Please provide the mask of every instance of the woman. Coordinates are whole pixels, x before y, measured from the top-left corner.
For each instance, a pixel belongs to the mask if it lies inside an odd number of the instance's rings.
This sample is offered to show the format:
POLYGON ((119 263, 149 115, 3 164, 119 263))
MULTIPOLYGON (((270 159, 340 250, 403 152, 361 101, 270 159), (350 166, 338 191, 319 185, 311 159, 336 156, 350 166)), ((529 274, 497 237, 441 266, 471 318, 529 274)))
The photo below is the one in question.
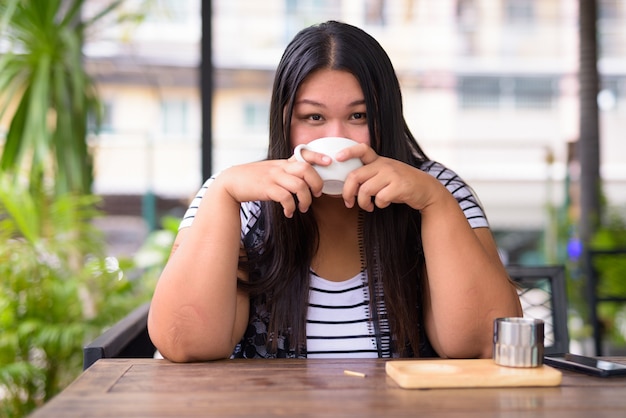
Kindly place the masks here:
POLYGON ((464 358, 491 357, 493 320, 497 317, 522 315, 517 294, 501 263, 484 214, 468 186, 450 170, 426 157, 404 122, 399 83, 387 54, 371 36, 351 25, 331 21, 302 30, 287 47, 276 72, 270 110, 270 141, 267 160, 232 167, 206 182, 185 216, 168 262, 155 290, 149 317, 150 336, 163 356, 173 361, 199 361, 231 357, 367 357, 430 356, 464 358), (326 136, 346 137, 360 143, 336 154, 339 161, 358 157, 364 165, 349 174, 340 197, 321 194, 323 183, 313 166, 330 164, 327 156, 310 151, 302 152, 307 162, 299 162, 292 156, 295 146, 326 136))

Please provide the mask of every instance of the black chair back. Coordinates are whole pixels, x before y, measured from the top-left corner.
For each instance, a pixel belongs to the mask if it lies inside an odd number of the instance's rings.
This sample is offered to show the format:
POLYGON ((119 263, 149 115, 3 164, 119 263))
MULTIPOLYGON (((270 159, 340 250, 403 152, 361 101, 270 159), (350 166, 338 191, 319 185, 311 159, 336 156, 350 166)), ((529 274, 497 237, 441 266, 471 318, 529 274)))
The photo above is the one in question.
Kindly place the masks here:
POLYGON ((544 353, 549 354, 565 353, 569 351, 568 312, 564 266, 508 266, 507 270, 511 278, 519 287, 518 292, 524 313, 524 317, 543 320, 545 325, 544 353))

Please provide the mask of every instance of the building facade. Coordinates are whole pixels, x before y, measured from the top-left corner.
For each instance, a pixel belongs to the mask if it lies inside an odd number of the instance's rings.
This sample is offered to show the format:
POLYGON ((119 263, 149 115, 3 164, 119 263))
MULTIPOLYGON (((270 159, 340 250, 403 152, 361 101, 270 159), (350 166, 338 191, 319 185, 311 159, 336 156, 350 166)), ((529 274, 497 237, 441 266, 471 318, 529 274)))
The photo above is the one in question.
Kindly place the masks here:
MULTIPOLYGON (((577 174, 570 163, 572 144, 577 140, 579 113, 577 90, 578 43, 577 0, 265 0, 212 0, 212 40, 214 71, 213 122, 213 170, 217 172, 231 165, 263 158, 266 151, 269 105, 273 72, 287 43, 301 27, 333 18, 360 26, 375 37, 389 53, 402 85, 406 120, 428 155, 454 169, 474 187, 487 211, 492 227, 498 231, 543 231, 552 222, 547 207, 564 205, 567 181, 577 174)), ((106 122, 102 133, 92 141, 96 158, 96 193, 140 195, 149 191, 163 197, 186 199, 202 184, 200 161, 201 131, 199 76, 201 29, 200 0, 159 1, 139 27, 106 27, 86 44, 87 65, 97 81, 106 106, 106 122)), ((601 131, 601 173, 607 200, 613 205, 626 205, 626 52, 626 0, 599 0, 599 20, 601 91, 599 96, 601 131)))

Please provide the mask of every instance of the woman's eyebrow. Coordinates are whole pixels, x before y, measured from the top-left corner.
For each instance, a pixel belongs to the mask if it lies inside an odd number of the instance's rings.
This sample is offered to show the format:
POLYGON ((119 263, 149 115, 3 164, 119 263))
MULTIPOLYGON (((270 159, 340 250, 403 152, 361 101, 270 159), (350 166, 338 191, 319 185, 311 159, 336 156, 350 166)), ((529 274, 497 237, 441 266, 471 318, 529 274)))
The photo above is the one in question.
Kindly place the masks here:
POLYGON ((327 106, 322 103, 318 102, 314 100, 308 99, 300 99, 302 100, 298 100, 294 103, 297 105, 302 104, 307 104, 316 106, 321 107, 325 107, 327 106))
MULTIPOLYGON (((307 104, 316 106, 321 107, 327 107, 326 105, 320 102, 310 99, 302 99, 295 102, 296 105, 303 104, 307 104)), ((356 100, 351 102, 345 107, 353 107, 365 104, 365 100, 363 99, 358 99, 356 100)))
POLYGON ((366 99, 359 99, 354 101, 350 103, 349 103, 348 107, 352 107, 362 105, 366 103, 365 100, 366 99))

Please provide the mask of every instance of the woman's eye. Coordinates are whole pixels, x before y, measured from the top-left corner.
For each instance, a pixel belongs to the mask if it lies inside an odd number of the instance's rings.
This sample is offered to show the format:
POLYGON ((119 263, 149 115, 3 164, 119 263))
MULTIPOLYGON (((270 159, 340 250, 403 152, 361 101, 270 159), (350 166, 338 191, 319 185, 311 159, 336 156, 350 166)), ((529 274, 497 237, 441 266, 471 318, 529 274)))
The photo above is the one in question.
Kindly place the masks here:
POLYGON ((365 119, 366 117, 366 113, 362 112, 358 112, 360 113, 354 113, 352 117, 354 119, 365 119))
POLYGON ((310 119, 314 121, 318 121, 322 120, 322 116, 318 114, 313 114, 308 116, 308 119, 310 119))

